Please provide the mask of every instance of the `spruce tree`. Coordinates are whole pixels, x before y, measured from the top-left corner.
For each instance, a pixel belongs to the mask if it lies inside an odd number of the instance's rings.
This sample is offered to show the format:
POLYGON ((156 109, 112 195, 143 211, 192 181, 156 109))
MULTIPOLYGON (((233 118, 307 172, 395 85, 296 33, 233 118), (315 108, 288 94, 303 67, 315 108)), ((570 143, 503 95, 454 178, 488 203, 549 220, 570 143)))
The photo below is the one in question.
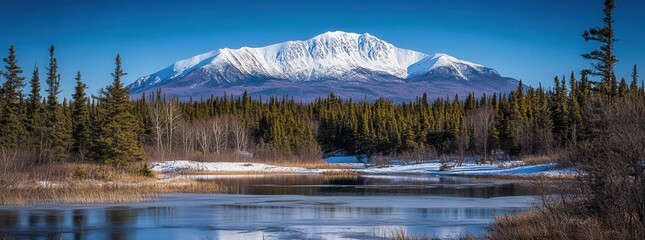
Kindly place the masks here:
POLYGON ((582 127, 582 116, 581 109, 579 104, 578 99, 574 94, 570 94, 568 101, 569 101, 569 115, 568 119, 570 120, 570 132, 569 139, 571 140, 572 144, 577 145, 578 140, 580 137, 580 130, 582 127))
POLYGON ((587 76, 587 73, 583 71, 581 77, 580 83, 577 90, 578 101, 580 105, 580 106, 584 106, 588 101, 590 97, 591 93, 591 88, 589 80, 587 76))
POLYGON ((554 78, 555 84, 555 89, 552 95, 552 115, 554 126, 553 130, 556 140, 563 146, 567 144, 569 140, 570 132, 570 118, 569 120, 570 113, 568 109, 568 102, 567 98, 566 87, 564 79, 561 81, 557 76, 554 78))
POLYGON ((55 57, 55 49, 54 45, 51 45, 49 50, 50 56, 50 60, 46 82, 49 88, 45 91, 48 93, 46 103, 45 139, 46 143, 45 144, 48 160, 60 161, 65 160, 67 156, 66 153, 68 140, 67 131, 64 125, 64 118, 63 113, 57 98, 60 92, 60 76, 58 73, 57 59, 55 57))
POLYGON ((87 88, 86 84, 81 81, 81 73, 77 71, 75 90, 73 96, 73 109, 71 118, 72 128, 72 152, 78 155, 82 160, 84 158, 89 146, 90 142, 89 114, 87 106, 87 98, 84 90, 87 88))
POLYGON ((618 89, 618 94, 620 97, 624 97, 628 90, 628 86, 626 81, 625 78, 621 78, 621 80, 618 89))
POLYGON ((23 138, 26 134, 26 130, 22 120, 23 118, 21 111, 21 104, 23 100, 22 89, 24 86, 24 77, 21 77, 22 69, 18 66, 17 59, 13 45, 9 49, 9 56, 4 59, 6 72, 3 73, 5 81, 2 86, 2 102, 0 116, 0 147, 14 149, 18 147, 23 138))
POLYGON ((41 89, 40 81, 39 76, 39 69, 35 67, 30 81, 31 89, 27 101, 27 105, 26 126, 29 136, 29 143, 31 148, 41 153, 43 149, 43 142, 44 134, 43 136, 44 124, 44 111, 42 101, 42 97, 40 93, 41 89))
POLYGON ((139 125, 136 118, 132 113, 132 104, 129 99, 129 95, 128 91, 121 82, 121 77, 127 74, 121 69, 121 60, 120 55, 117 55, 115 61, 116 66, 113 74, 113 83, 101 91, 99 111, 99 119, 96 139, 94 139, 93 156, 98 161, 122 167, 130 163, 143 160, 143 153, 137 135, 139 132, 139 125))
MULTIPOLYGON (((31 89, 28 96, 27 103, 27 112, 31 120, 33 115, 37 112, 40 107, 42 97, 41 97, 40 93, 41 89, 39 75, 39 70, 36 66, 33 71, 31 80, 30 81, 31 89)), ((33 124, 36 124, 32 121, 30 121, 30 128, 33 128, 33 124)))
POLYGON ((632 79, 630 86, 630 91, 634 92, 638 91, 638 77, 637 65, 635 64, 633 68, 632 75, 631 73, 632 79))
POLYGON ((595 41, 601 44, 600 49, 595 49, 588 53, 582 54, 582 57, 592 61, 593 70, 585 70, 589 74, 601 77, 601 81, 596 84, 596 89, 603 93, 611 98, 616 91, 616 78, 614 72, 614 64, 618 61, 614 53, 613 44, 617 41, 614 36, 613 19, 613 10, 616 8, 614 0, 605 0, 603 10, 605 17, 603 18, 604 26, 600 27, 594 27, 587 30, 582 35, 585 41, 595 41))

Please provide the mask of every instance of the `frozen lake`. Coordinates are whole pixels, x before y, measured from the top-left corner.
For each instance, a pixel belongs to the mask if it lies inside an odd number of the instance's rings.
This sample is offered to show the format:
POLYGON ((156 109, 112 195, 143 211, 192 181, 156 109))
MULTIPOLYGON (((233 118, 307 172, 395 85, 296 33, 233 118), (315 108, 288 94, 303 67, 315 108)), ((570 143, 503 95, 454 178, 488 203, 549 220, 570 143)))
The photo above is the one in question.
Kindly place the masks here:
POLYGON ((13 239, 164 239, 384 239, 394 231, 402 230, 412 235, 419 234, 442 238, 470 232, 476 235, 485 233, 497 214, 512 214, 530 208, 537 190, 526 182, 455 177, 409 176, 352 176, 338 177, 315 175, 220 176, 199 176, 206 181, 214 181, 231 186, 231 194, 175 194, 159 195, 157 201, 144 203, 97 205, 66 205, 0 206, 0 238, 7 235, 13 239))

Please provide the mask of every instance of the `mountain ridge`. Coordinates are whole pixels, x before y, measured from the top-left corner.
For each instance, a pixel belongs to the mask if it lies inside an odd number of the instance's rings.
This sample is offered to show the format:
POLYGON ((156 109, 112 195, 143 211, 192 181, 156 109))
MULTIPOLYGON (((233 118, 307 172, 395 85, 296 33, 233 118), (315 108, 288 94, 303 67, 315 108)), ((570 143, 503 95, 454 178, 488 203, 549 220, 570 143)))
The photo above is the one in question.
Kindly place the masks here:
MULTIPOLYGON (((140 78, 128 86, 133 95, 148 90, 160 88, 167 94, 183 98, 216 95, 221 95, 225 91, 233 93, 246 86, 251 95, 267 95, 273 93, 301 98, 300 92, 311 90, 322 93, 334 93, 342 97, 355 97, 360 96, 361 91, 351 91, 355 94, 344 94, 344 90, 363 88, 363 95, 371 99, 387 95, 396 95, 377 85, 407 84, 414 83, 415 88, 422 87, 429 92, 463 94, 464 91, 479 94, 491 92, 507 92, 515 88, 518 84, 515 79, 502 77, 496 70, 474 63, 458 59, 447 54, 439 53, 432 55, 397 47, 368 33, 360 34, 336 31, 321 34, 309 39, 300 41, 289 41, 258 48, 244 47, 237 49, 222 48, 179 61, 157 72, 140 78), (291 92, 275 88, 293 88, 298 87, 291 92), (324 89, 308 89, 315 87, 324 89)), ((397 98, 405 100, 410 92, 418 92, 418 89, 406 90, 404 86, 395 86, 402 91, 397 98)), ((305 100, 311 100, 312 96, 301 96, 305 100)))

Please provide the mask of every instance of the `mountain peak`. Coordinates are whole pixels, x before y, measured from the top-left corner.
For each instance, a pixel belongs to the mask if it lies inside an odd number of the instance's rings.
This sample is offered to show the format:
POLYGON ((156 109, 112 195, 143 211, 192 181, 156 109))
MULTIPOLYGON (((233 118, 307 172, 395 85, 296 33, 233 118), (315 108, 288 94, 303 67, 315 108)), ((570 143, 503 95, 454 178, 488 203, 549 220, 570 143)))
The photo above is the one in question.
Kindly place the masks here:
POLYGON ((311 39, 322 38, 339 38, 341 37, 358 38, 359 36, 366 35, 372 36, 367 33, 361 34, 336 30, 337 31, 328 31, 324 33, 315 36, 311 39))
POLYGON ((455 80, 475 80, 485 78, 500 78, 497 72, 481 65, 461 60, 443 53, 430 55, 410 50, 398 48, 391 44, 367 33, 360 34, 340 31, 329 31, 303 41, 289 41, 258 48, 244 47, 237 49, 224 48, 179 61, 162 70, 139 79, 128 87, 134 93, 156 88, 179 89, 183 92, 189 93, 198 89, 223 89, 232 86, 252 86, 264 84, 268 81, 278 81, 283 84, 308 83, 351 84, 373 84, 377 83, 388 84, 403 84, 410 81, 429 81, 434 79, 455 80))

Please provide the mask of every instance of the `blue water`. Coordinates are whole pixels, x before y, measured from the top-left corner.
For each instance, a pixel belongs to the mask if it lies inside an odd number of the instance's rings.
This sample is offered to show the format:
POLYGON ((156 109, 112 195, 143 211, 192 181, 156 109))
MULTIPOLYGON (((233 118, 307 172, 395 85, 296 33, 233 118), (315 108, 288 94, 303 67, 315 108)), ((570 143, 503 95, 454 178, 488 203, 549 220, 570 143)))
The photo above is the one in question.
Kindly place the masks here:
MULTIPOLYGON (((368 195, 275 194, 267 195, 250 193, 242 194, 174 194, 160 195, 154 202, 123 204, 93 205, 46 205, 24 206, 0 206, 0 240, 3 236, 12 239, 383 239, 402 229, 409 234, 444 238, 469 232, 478 235, 485 233, 497 214, 512 214, 530 208, 533 198, 523 188, 522 192, 496 191, 483 197, 445 194, 419 193, 392 195, 375 193, 368 195)), ((470 179, 465 179, 463 184, 453 178, 446 188, 460 189, 461 193, 471 191, 475 193, 488 186, 510 183, 485 180, 475 183, 470 179)), ((431 180, 425 184, 418 178, 388 177, 399 185, 413 186, 419 188, 432 188, 441 183, 431 180)), ((319 184, 300 185, 298 189, 329 187, 335 184, 323 181, 319 184)), ((250 185, 276 185, 267 183, 275 180, 268 176, 266 181, 244 182, 250 185)), ((375 188, 380 184, 385 187, 393 185, 385 181, 378 181, 370 185, 363 185, 375 188)), ((347 187, 347 181, 341 183, 347 187)))

